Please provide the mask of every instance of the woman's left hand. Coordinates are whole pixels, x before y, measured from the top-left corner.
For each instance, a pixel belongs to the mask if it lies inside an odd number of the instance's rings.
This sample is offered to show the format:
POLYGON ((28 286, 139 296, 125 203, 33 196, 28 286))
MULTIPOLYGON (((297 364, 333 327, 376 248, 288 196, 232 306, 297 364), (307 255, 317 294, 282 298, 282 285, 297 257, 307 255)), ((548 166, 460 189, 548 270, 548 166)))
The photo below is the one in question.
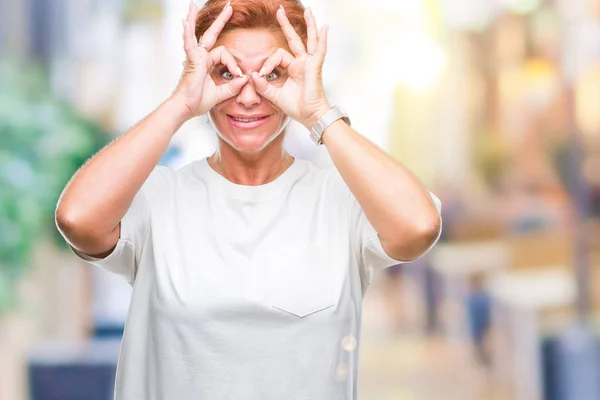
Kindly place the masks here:
POLYGON ((290 23, 283 8, 282 6, 277 12, 277 19, 282 28, 293 55, 284 49, 280 48, 265 61, 262 68, 259 72, 252 72, 251 76, 255 85, 257 92, 282 110, 285 114, 301 123, 310 130, 319 118, 331 108, 325 96, 322 80, 322 69, 327 49, 327 37, 328 27, 324 26, 318 35, 316 23, 311 11, 307 9, 304 14, 307 25, 308 38, 306 47, 290 23), (264 77, 269 76, 276 67, 287 68, 288 79, 281 85, 276 85, 276 80, 270 81, 264 77))

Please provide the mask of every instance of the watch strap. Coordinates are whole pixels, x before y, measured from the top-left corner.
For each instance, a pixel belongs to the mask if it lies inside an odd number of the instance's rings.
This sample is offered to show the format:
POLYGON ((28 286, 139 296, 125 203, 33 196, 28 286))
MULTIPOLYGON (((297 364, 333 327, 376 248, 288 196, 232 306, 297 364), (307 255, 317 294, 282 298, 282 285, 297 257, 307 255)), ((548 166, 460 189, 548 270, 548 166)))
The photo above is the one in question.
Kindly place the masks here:
POLYGON ((350 126, 350 119, 342 108, 336 105, 334 105, 331 110, 324 114, 315 124, 312 128, 310 136, 313 141, 318 145, 323 144, 322 139, 323 132, 328 128, 331 124, 339 119, 343 119, 350 126))

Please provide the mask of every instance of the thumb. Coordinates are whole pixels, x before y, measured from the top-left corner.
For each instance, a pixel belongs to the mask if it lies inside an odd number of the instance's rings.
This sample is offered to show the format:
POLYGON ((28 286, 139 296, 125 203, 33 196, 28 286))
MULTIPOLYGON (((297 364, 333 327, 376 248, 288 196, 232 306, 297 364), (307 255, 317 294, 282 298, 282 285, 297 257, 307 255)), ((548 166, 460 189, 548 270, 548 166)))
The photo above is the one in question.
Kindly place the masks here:
POLYGON ((248 75, 244 75, 240 77, 237 77, 225 84, 217 86, 217 96, 218 102, 221 102, 239 94, 243 87, 248 81, 250 79, 248 75))
POLYGON ((265 78, 260 76, 255 70, 250 73, 252 79, 255 86, 256 92, 271 102, 275 104, 279 93, 279 89, 269 83, 265 78))

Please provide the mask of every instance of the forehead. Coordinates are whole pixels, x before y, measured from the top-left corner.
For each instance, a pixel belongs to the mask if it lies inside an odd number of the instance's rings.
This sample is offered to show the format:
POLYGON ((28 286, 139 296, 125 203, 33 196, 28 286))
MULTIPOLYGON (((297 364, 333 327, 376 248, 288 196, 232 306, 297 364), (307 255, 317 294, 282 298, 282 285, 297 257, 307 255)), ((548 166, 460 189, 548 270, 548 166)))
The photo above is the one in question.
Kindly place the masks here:
POLYGON ((285 39, 282 34, 280 35, 266 29, 244 29, 238 28, 221 34, 216 42, 215 46, 223 46, 241 63, 249 63, 261 61, 268 57, 278 48, 283 48, 289 51, 289 47, 285 39))

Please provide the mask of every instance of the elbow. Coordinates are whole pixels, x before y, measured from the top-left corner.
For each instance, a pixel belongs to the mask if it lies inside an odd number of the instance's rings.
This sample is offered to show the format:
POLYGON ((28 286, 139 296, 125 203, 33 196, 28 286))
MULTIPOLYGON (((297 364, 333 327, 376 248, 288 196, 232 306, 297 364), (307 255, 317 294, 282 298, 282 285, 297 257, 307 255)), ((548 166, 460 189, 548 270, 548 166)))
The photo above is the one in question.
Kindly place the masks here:
POLYGON ((441 233, 441 221, 436 221, 438 222, 433 222, 422 229, 414 236, 418 239, 415 239, 414 254, 413 260, 419 258, 429 251, 437 241, 441 233))
POLYGON ((437 241, 441 233, 442 225, 442 218, 439 209, 432 203, 432 207, 427 212, 414 222, 413 228, 413 232, 414 237, 418 238, 418 242, 427 250, 437 241))
POLYGON ((420 232, 419 236, 420 236, 425 244, 426 249, 429 249, 438 239, 441 233, 442 227, 442 220, 440 215, 436 213, 436 217, 432 218, 432 219, 428 224, 424 225, 420 232))
POLYGON ((84 217, 84 211, 79 207, 68 206, 63 202, 59 202, 55 212, 55 224, 60 231, 66 234, 72 234, 84 232, 89 230, 90 226, 94 226, 89 223, 89 219, 84 217))
POLYGON ((396 235, 397 238, 405 238, 395 243, 386 242, 386 252, 393 258, 397 260, 404 260, 408 263, 419 258, 431 249, 438 239, 441 233, 441 219, 438 214, 438 218, 431 221, 427 224, 424 224, 411 230, 409 234, 405 233, 396 235))
POLYGON ((105 237, 113 233, 115 229, 119 226, 121 220, 115 225, 106 225, 107 218, 100 216, 92 218, 88 215, 87 211, 80 208, 67 208, 58 206, 55 212, 55 223, 58 230, 66 237, 73 240, 82 241, 94 240, 105 237))
POLYGON ((73 212, 66 210, 62 207, 59 206, 55 212, 55 223, 58 229, 62 232, 67 233, 75 231, 77 226, 81 224, 78 218, 73 212))
POLYGON ((418 258, 428 252, 437 241, 440 237, 442 226, 441 218, 438 213, 438 217, 434 219, 417 231, 415 237, 417 238, 415 247, 417 256, 414 258, 418 258))

